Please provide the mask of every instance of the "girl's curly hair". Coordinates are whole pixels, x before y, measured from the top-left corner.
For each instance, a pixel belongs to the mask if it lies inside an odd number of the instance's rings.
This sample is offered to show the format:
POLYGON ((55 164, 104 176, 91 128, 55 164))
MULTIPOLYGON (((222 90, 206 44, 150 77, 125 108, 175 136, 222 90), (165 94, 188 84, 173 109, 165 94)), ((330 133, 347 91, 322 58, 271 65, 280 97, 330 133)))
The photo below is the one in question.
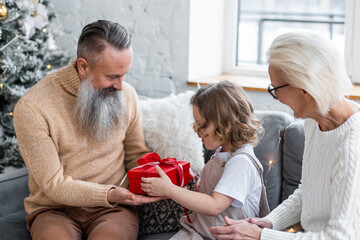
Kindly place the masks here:
POLYGON ((198 107, 200 115, 204 118, 205 122, 197 131, 200 132, 207 127, 211 121, 215 126, 215 135, 219 141, 228 143, 231 152, 239 148, 244 144, 249 143, 255 146, 258 141, 258 132, 263 129, 259 121, 255 116, 253 108, 245 91, 239 86, 229 81, 223 81, 216 84, 212 84, 201 87, 191 99, 189 103, 198 107), (230 129, 227 133, 226 131, 230 126, 230 129))

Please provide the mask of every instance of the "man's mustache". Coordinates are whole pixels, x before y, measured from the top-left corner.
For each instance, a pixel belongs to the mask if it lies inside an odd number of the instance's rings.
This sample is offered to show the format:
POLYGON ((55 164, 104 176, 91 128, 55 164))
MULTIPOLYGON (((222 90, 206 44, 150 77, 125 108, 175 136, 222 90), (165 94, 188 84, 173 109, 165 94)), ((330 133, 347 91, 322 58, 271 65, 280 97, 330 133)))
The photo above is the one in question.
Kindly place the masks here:
POLYGON ((100 92, 102 96, 107 96, 107 95, 115 92, 118 91, 117 89, 111 86, 111 87, 106 88, 101 90, 100 92))

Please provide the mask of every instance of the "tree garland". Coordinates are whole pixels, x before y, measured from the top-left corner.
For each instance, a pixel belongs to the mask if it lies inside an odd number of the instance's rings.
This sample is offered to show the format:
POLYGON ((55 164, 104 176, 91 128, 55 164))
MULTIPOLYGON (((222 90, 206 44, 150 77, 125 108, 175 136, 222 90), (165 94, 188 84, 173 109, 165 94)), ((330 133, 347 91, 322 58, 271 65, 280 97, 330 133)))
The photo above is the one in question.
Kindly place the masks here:
POLYGON ((23 167, 24 163, 18 148, 17 142, 13 125, 13 110, 15 105, 18 100, 28 89, 54 69, 59 68, 65 65, 69 62, 69 55, 65 52, 58 49, 53 38, 54 33, 61 31, 57 22, 55 29, 52 24, 55 19, 55 15, 47 12, 49 1, 27 0, 0 0, 0 172, 1 174, 7 166, 19 167, 23 167))

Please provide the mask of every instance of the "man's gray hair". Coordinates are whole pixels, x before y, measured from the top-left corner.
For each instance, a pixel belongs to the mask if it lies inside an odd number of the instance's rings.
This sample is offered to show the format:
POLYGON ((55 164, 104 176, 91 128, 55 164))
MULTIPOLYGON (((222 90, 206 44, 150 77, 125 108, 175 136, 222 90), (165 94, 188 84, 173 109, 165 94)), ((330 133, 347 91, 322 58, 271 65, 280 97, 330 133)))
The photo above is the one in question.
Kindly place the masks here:
POLYGON ((87 60, 92 67, 96 65, 97 57, 106 47, 108 44, 120 50, 127 49, 131 47, 132 38, 132 34, 123 26, 117 23, 105 20, 99 20, 85 26, 82 31, 78 41, 77 54, 77 58, 81 57, 87 60))

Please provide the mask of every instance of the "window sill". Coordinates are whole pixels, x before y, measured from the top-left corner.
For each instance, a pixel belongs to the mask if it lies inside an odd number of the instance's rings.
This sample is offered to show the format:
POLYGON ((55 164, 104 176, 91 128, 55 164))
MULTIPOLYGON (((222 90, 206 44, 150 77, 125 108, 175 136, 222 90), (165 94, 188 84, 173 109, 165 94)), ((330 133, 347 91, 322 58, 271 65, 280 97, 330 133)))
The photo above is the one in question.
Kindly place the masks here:
MULTIPOLYGON (((263 92, 267 92, 267 88, 270 83, 270 81, 268 78, 248 76, 242 76, 236 75, 224 74, 222 75, 221 75, 205 78, 189 81, 187 81, 187 84, 193 86, 197 86, 198 82, 201 86, 204 85, 210 84, 212 83, 216 83, 223 80, 227 80, 238 83, 245 90, 263 92)), ((360 100, 360 85, 354 85, 354 87, 351 92, 349 98, 353 100, 360 100)))

